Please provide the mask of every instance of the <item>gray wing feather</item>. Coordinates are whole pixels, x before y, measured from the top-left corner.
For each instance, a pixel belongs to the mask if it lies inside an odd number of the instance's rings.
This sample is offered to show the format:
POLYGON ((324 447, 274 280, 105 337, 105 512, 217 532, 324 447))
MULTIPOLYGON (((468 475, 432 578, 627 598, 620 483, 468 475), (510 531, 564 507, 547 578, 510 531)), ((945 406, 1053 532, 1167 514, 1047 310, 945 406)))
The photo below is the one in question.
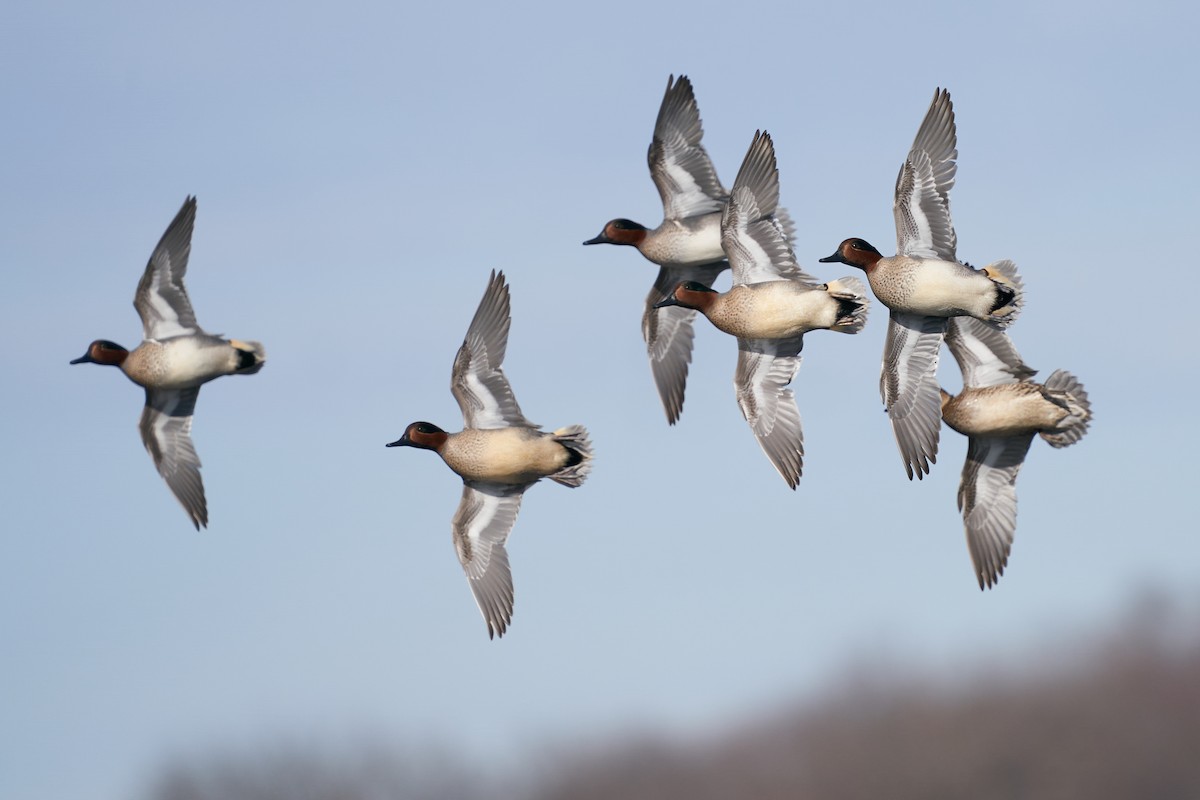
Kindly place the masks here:
POLYGON ((1011 549, 1016 523, 1016 505, 1015 481, 1034 434, 1011 437, 971 437, 958 494, 958 506, 962 512, 968 546, 980 588, 992 587, 1003 573, 1011 549))
POLYGON ((1026 381, 1037 373, 1024 362, 1007 333, 972 317, 960 316, 950 319, 945 341, 962 372, 964 387, 985 387, 1026 381))
POLYGON ((953 187, 956 173, 956 129, 952 104, 947 91, 939 88, 919 129, 911 150, 897 177, 894 205, 898 253, 902 255, 956 261, 956 236, 951 219, 949 203, 949 190, 953 187))
POLYGON ((657 118, 653 138, 648 151, 648 162, 652 178, 662 199, 665 219, 682 219, 720 211, 728 196, 718 179, 710 158, 701 143, 703 132, 698 108, 690 80, 684 75, 676 80, 671 76, 657 118))
POLYGON ((454 362, 451 379, 451 390, 460 407, 466 428, 539 427, 524 417, 501 366, 505 356, 510 323, 510 297, 503 272, 494 271, 454 362))
POLYGON ((779 224, 785 240, 794 251, 795 243, 795 236, 797 227, 789 212, 784 208, 777 208, 774 217, 779 224))
POLYGON ((157 470, 198 529, 207 525, 208 518, 204 490, 200 472, 201 463, 195 450, 190 434, 193 412, 198 397, 199 387, 176 391, 146 389, 146 403, 138 426, 144 446, 151 456, 157 470))
POLYGON ((732 266, 734 284, 747 284, 782 279, 797 280, 815 284, 820 282, 800 269, 789 241, 791 236, 784 222, 790 223, 790 217, 778 218, 779 182, 775 153, 770 135, 757 131, 736 178, 728 203, 723 213, 721 226, 722 244, 732 266))
POLYGON ((654 305, 668 296, 680 282, 693 280, 711 287, 721 272, 728 267, 728 262, 721 262, 683 267, 661 267, 654 285, 647 296, 642 321, 642 332, 647 345, 648 356, 655 383, 670 424, 675 424, 682 412, 687 376, 692 356, 696 311, 678 306, 669 306, 655 310, 654 305))
POLYGON ((880 381, 881 393, 908 476, 922 478, 936 460, 941 419, 941 405, 940 390, 936 376, 939 352, 947 326, 947 319, 893 311, 890 316, 880 381))
POLYGON ((525 486, 518 487, 465 481, 461 500, 452 522, 452 533, 456 551, 474 597, 488 627, 489 637, 503 636, 512 618, 514 599, 513 585, 505 543, 515 523, 525 486))
POLYGON ((734 382, 738 404, 765 454, 791 488, 795 489, 801 476, 803 461, 803 439, 800 415, 792 390, 786 388, 794 378, 801 361, 802 337, 783 340, 739 340, 738 359, 734 382))
POLYGON ((143 323, 145 339, 159 341, 173 337, 204 332, 199 327, 184 285, 196 212, 196 199, 189 196, 157 244, 135 291, 134 305, 143 323))

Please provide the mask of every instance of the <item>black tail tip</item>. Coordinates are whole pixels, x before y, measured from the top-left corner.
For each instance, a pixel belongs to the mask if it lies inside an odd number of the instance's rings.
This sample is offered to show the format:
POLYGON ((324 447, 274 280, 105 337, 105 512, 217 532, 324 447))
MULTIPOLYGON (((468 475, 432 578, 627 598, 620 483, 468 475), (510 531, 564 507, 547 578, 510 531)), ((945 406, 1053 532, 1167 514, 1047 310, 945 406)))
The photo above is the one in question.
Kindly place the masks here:
POLYGON ((263 358, 255 351, 240 348, 236 350, 237 354, 236 374, 254 374, 261 370, 265 363, 265 358, 263 358))

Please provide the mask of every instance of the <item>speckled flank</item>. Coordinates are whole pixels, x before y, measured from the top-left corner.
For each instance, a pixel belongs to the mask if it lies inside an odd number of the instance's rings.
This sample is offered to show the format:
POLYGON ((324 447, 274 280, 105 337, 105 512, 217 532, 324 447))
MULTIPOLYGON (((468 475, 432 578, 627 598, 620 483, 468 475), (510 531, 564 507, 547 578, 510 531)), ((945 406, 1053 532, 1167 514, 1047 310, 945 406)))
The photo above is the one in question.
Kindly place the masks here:
POLYGON ((465 479, 516 485, 527 484, 549 476, 567 465, 571 458, 571 452, 554 440, 551 434, 525 428, 506 428, 495 430, 479 430, 469 429, 450 435, 444 445, 438 451, 448 466, 465 479))

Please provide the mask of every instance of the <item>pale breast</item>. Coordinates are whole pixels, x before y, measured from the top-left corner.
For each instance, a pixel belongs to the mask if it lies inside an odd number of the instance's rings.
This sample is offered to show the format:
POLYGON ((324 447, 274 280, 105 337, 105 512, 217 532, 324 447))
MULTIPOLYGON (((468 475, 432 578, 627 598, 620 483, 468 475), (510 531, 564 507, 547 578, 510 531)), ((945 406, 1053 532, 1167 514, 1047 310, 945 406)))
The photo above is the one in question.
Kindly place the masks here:
POLYGON ((837 301, 825 292, 809 288, 791 281, 771 281, 762 283, 736 286, 718 298, 708 315, 715 327, 740 338, 761 339, 776 339, 789 338, 815 329, 828 327, 836 322, 837 301))
POLYGON ((1036 383, 1019 383, 990 387, 964 389, 958 396, 947 402, 943 409, 943 417, 951 428, 966 435, 1007 436, 1053 430, 1066 413, 1062 408, 1046 399, 1036 383))
POLYGON ((547 434, 525 428, 506 428, 493 430, 468 429, 450 436, 440 452, 444 460, 460 476, 473 480, 510 484, 522 484, 534 481, 558 471, 567 463, 570 453, 547 434))

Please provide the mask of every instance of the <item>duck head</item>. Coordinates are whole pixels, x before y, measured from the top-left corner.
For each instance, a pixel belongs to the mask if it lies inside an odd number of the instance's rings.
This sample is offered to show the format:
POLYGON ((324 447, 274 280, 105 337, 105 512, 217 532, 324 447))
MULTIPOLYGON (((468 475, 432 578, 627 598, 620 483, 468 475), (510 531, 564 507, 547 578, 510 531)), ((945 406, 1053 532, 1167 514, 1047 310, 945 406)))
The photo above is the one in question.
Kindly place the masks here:
POLYGON ((617 218, 606 223, 600 234, 592 239, 584 241, 583 245, 589 245, 605 243, 613 244, 637 246, 645 239, 648 229, 639 223, 623 218, 617 218))
POLYGON ((449 434, 432 423, 420 421, 409 424, 401 438, 386 445, 388 447, 409 446, 421 449, 438 450, 445 442, 449 434))
POLYGON ((703 311, 709 307, 719 294, 716 290, 695 281, 686 281, 678 284, 670 295, 654 305, 655 309, 671 306, 680 306, 686 308, 703 311))
POLYGON ((93 363, 104 365, 120 366, 129 354, 127 349, 109 340, 95 340, 89 346, 84 355, 69 362, 70 364, 93 363))
POLYGON ((870 269, 883 257, 876 248, 861 238, 850 238, 843 241, 835 252, 829 256, 818 259, 823 263, 838 262, 857 267, 865 271, 870 269))

